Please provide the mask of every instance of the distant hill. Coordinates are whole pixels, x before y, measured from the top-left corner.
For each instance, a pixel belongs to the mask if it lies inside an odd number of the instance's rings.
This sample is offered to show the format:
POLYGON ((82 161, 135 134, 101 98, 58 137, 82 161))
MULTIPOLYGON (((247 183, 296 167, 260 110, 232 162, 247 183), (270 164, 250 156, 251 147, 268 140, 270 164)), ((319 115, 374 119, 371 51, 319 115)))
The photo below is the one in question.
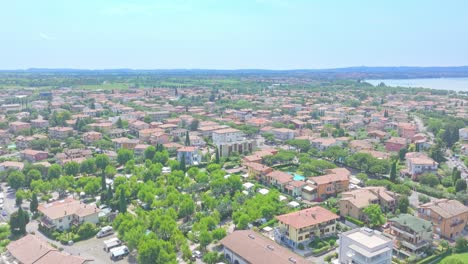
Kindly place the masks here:
POLYGON ((0 74, 4 73, 17 74, 35 74, 80 75, 134 75, 145 74, 168 75, 231 75, 282 76, 286 75, 316 78, 333 79, 337 78, 342 79, 386 79, 397 78, 401 79, 422 78, 463 77, 468 77, 468 66, 450 67, 363 67, 333 68, 335 69, 305 69, 283 70, 250 69, 228 70, 188 69, 146 69, 141 70, 127 69, 107 69, 97 70, 75 69, 52 69, 34 68, 23 70, 0 70, 0 74))

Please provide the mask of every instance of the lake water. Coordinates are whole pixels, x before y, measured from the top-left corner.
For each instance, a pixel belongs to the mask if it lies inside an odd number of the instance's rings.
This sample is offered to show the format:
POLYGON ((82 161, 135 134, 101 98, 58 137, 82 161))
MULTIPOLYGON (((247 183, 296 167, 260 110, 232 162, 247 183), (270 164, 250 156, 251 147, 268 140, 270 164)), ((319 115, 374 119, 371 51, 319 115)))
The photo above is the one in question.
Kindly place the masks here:
POLYGON ((382 82, 388 86, 397 87, 395 86, 406 87, 419 87, 436 89, 445 90, 464 91, 468 91, 468 78, 425 78, 421 79, 384 79, 364 80, 367 82, 375 86, 382 82))

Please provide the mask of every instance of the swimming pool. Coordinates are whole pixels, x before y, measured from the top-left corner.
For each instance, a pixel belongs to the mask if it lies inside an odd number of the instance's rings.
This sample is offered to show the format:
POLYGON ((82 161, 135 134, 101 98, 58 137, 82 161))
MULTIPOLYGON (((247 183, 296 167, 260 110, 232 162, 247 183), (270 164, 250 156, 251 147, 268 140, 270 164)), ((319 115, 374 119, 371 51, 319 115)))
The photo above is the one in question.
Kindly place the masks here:
POLYGON ((305 177, 301 175, 294 173, 291 174, 295 177, 293 179, 296 181, 304 181, 305 179, 305 177))

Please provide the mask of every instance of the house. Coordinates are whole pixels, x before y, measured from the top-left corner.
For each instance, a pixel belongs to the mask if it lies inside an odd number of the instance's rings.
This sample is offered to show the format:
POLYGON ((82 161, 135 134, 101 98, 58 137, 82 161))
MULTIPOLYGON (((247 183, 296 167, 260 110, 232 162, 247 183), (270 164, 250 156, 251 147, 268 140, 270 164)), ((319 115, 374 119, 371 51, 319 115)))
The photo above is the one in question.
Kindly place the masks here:
POLYGON ((325 175, 313 177, 309 177, 307 181, 313 185, 314 185, 314 195, 312 196, 313 200, 322 200, 326 198, 348 190, 349 188, 349 180, 351 173, 347 169, 343 168, 337 168, 333 169, 327 170, 327 174, 325 175))
POLYGON ((323 151, 329 148, 330 147, 339 145, 339 144, 335 138, 317 138, 312 140, 311 141, 311 146, 316 149, 320 151, 323 151))
POLYGON ((241 153, 250 152, 253 150, 254 143, 250 140, 245 138, 243 132, 239 130, 231 128, 222 129, 213 131, 212 135, 213 139, 213 143, 217 148, 219 152, 219 157, 227 157, 233 152, 241 153))
POLYGON ((139 144, 139 140, 137 139, 131 139, 124 137, 120 137, 122 138, 118 138, 112 139, 112 143, 113 142, 116 149, 124 148, 129 149, 134 149, 137 144, 139 144))
POLYGON ((259 181, 265 181, 266 179, 266 175, 273 171, 273 169, 265 165, 259 163, 253 162, 244 162, 243 164, 247 169, 249 177, 252 177, 259 181))
POLYGON ((338 205, 340 210, 340 215, 343 217, 349 216, 362 221, 365 221, 367 217, 363 214, 362 210, 372 204, 377 204, 381 207, 384 212, 389 211, 394 211, 396 207, 396 204, 398 196, 395 192, 388 191, 383 187, 366 187, 364 188, 358 189, 351 191, 342 193, 342 198, 338 201, 338 205))
POLYGON ((468 127, 463 128, 459 129, 459 140, 462 141, 468 141, 468 127))
POLYGON ((73 134, 73 128, 69 127, 52 127, 48 129, 49 136, 50 138, 55 139, 67 139, 67 138, 72 136, 73 134))
POLYGON ((51 203, 41 204, 39 205, 38 210, 43 216, 40 220, 40 225, 45 228, 51 230, 57 229, 60 230, 68 230, 74 225, 78 226, 85 222, 97 224, 100 221, 98 216, 100 209, 94 204, 86 204, 70 197, 63 200, 56 201, 51 203))
POLYGON ((290 213, 276 216, 279 226, 274 229, 275 242, 283 243, 291 247, 295 248, 300 244, 306 245, 316 238, 321 238, 334 235, 336 234, 336 220, 340 217, 330 211, 319 206, 313 207, 290 213))
POLYGON ((289 129, 285 128, 275 128, 271 130, 276 140, 284 141, 295 138, 295 134, 294 130, 289 129))
POLYGON ((59 153, 55 156, 58 164, 64 164, 73 161, 80 163, 85 160, 91 157, 92 155, 92 151, 88 149, 66 149, 59 153))
POLYGON ((165 144, 170 142, 170 135, 164 132, 153 132, 149 138, 149 140, 150 144, 154 145, 159 144, 165 144))
POLYGON ((390 234, 394 236, 398 242, 400 246, 399 250, 403 250, 412 253, 420 253, 426 248, 432 246, 432 224, 431 222, 417 217, 409 214, 400 214, 400 216, 389 219, 390 229, 390 234))
POLYGON ((408 139, 412 139, 416 133, 417 132, 417 128, 416 125, 409 123, 398 123, 398 132, 401 137, 408 139))
POLYGON ((399 137, 392 137, 385 142, 385 147, 387 151, 393 151, 397 152, 401 149, 407 146, 407 139, 399 137))
POLYGON ((86 144, 90 144, 94 142, 102 139, 103 138, 102 133, 93 131, 89 131, 91 132, 87 132, 82 135, 82 139, 86 144))
POLYGON ((346 264, 357 263, 368 264, 391 264, 392 262, 393 240, 383 235, 381 232, 367 228, 357 228, 341 234, 340 233, 339 255, 339 264, 346 264))
POLYGON ((45 128, 49 126, 49 124, 48 120, 47 120, 40 118, 39 119, 35 119, 30 121, 31 122, 31 126, 34 128, 45 128))
POLYGON ((33 150, 31 149, 27 149, 20 152, 20 154, 22 159, 32 163, 47 159, 48 157, 48 153, 44 151, 33 150))
POLYGON ((1 163, 0 164, 0 173, 1 171, 12 170, 22 170, 24 168, 24 164, 21 162, 9 161, 5 161, 1 163))
POLYGON ((191 146, 188 146, 180 148, 177 151, 177 159, 180 163, 180 161, 185 158, 185 164, 188 165, 199 165, 201 161, 201 154, 198 148, 196 147, 191 146))
POLYGON ((50 245, 49 243, 38 236, 31 234, 27 234, 27 235, 15 241, 13 241, 6 246, 7 251, 3 256, 3 263, 40 264, 47 264, 51 263, 64 264, 82 264, 90 262, 94 260, 82 258, 81 256, 77 256, 62 252, 58 249, 50 245))
POLYGON ((23 122, 17 121, 13 122, 12 121, 9 125, 9 129, 12 133, 16 134, 22 131, 29 130, 31 127, 31 125, 32 124, 23 122))
POLYGON ((223 256, 227 259, 228 263, 245 264, 255 264, 259 263, 278 264, 305 264, 310 262, 286 248, 279 245, 270 239, 254 231, 248 230, 237 230, 225 237, 220 242, 223 247, 223 256))
POLYGON ((139 120, 136 120, 136 121, 129 123, 129 127, 130 133, 135 134, 133 135, 138 135, 138 131, 140 130, 147 129, 151 126, 149 124, 139 120))
POLYGON ((413 179, 417 179, 417 176, 424 173, 433 173, 437 172, 438 167, 438 163, 433 160, 432 158, 428 157, 425 153, 417 152, 408 152, 410 153, 406 153, 405 157, 406 161, 406 167, 407 172, 413 179))
POLYGON ((150 145, 144 144, 138 144, 134 147, 133 151, 134 149, 134 155, 137 156, 143 156, 145 151, 149 146, 150 148, 150 145))
POLYGON ((468 221, 468 207, 464 205, 458 201, 454 200, 443 199, 439 199, 422 205, 418 208, 418 217, 433 222, 433 232, 438 235, 450 239, 455 239, 460 236, 463 235, 463 231, 468 221))
POLYGON ((283 192, 286 185, 287 184, 293 180, 293 176, 285 172, 280 171, 278 170, 274 170, 266 175, 266 183, 277 187, 283 192))

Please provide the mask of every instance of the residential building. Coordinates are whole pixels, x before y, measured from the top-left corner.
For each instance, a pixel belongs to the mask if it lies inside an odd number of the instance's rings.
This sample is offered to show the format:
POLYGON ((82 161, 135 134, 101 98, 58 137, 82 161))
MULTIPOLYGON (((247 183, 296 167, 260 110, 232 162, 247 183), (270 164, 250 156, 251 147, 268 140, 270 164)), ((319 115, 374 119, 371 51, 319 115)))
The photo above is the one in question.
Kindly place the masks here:
POLYGON ((82 139, 86 144, 90 144, 103 138, 102 133, 93 131, 89 131, 91 132, 87 132, 82 135, 82 139))
POLYGON ((409 253, 415 253, 417 254, 422 252, 423 250, 432 245, 432 224, 431 222, 417 217, 409 214, 401 214, 397 217, 389 219, 390 229, 390 234, 394 236, 398 242, 396 243, 399 247, 398 250, 402 250, 409 253))
POLYGON ((459 129, 459 140, 464 141, 468 141, 468 127, 463 128, 459 129))
POLYGON ((335 235, 336 233, 336 221, 339 217, 330 211, 319 206, 313 207, 275 217, 278 220, 279 226, 274 229, 275 240, 279 243, 283 243, 291 247, 295 248, 300 244, 306 245, 316 238, 320 238, 335 235))
POLYGON ((13 122, 12 121, 9 125, 9 130, 15 134, 19 133, 20 132, 25 130, 29 130, 31 127, 31 125, 32 124, 23 122, 17 121, 13 122))
POLYGON ((86 259, 79 256, 71 255, 51 246, 49 243, 38 236, 31 234, 27 234, 27 235, 15 241, 13 241, 6 246, 7 252, 2 254, 2 263, 40 264, 48 264, 52 263, 65 264, 82 264, 94 261, 91 259, 86 259))
POLYGON ((317 138, 312 140, 311 141, 311 145, 314 149, 315 148, 320 151, 323 151, 329 148, 330 147, 340 145, 335 138, 317 138))
POLYGON ((66 139, 71 136, 73 135, 73 128, 69 127, 52 127, 48 129, 49 136, 50 138, 55 139, 66 139))
POLYGON ((377 204, 381 207, 383 211, 393 211, 396 209, 396 205, 398 197, 396 193, 386 190, 385 187, 366 187, 364 188, 358 189, 351 191, 342 193, 342 198, 338 201, 338 205, 340 210, 340 215, 343 217, 349 216, 362 221, 366 221, 366 217, 363 213, 362 210, 372 204, 377 204))
POLYGON ((399 123, 398 126, 398 132, 401 137, 408 139, 412 139, 416 133, 417 131, 417 129, 416 125, 409 123, 399 123))
POLYGON ((73 225, 78 226, 85 222, 97 224, 100 221, 98 216, 100 209, 94 204, 86 204, 70 197, 63 200, 56 201, 51 203, 39 204, 38 211, 43 215, 40 221, 42 227, 52 230, 56 229, 61 230, 69 230, 73 225))
POLYGON ((137 144, 139 144, 139 140, 137 139, 131 139, 124 137, 120 138, 118 138, 112 139, 112 143, 113 142, 116 149, 124 148, 129 149, 134 149, 137 144))
POLYGON ((45 128, 49 126, 49 124, 48 120, 46 120, 41 118, 39 119, 31 120, 31 126, 34 128, 45 128))
POLYGON ((188 165, 199 165, 201 161, 201 153, 197 147, 189 146, 184 146, 186 147, 179 148, 177 151, 177 158, 179 162, 183 160, 185 157, 185 164, 188 165))
POLYGON ((311 263, 302 257, 279 245, 270 239, 260 234, 250 230, 237 230, 227 236, 220 241, 221 245, 223 245, 223 254, 229 263, 242 264, 255 264, 259 263, 278 264, 304 264, 311 263))
POLYGON ((349 188, 349 179, 351 175, 348 169, 342 168, 331 169, 326 171, 327 174, 325 175, 313 177, 309 177, 307 181, 313 185, 314 185, 314 191, 313 200, 322 200, 326 198, 348 190, 349 188))
POLYGON ((468 207, 458 201, 454 200, 443 199, 440 199, 421 205, 418 210, 418 216, 423 219, 433 222, 433 232, 438 235, 450 239, 455 239, 463 234, 463 230, 464 230, 467 224, 468 218, 468 207))
POLYGON ((244 162, 243 165, 247 168, 248 174, 249 176, 254 178, 259 181, 266 180, 266 175, 273 171, 273 169, 272 168, 262 164, 254 162, 244 162))
POLYGON ((268 184, 272 185, 278 188, 282 191, 284 191, 285 186, 290 182, 293 180, 293 176, 285 172, 280 171, 278 170, 274 170, 266 175, 266 179, 265 183, 268 184))
POLYGON ((1 171, 12 170, 22 170, 24 168, 24 164, 22 162, 10 161, 5 161, 1 163, 0 164, 0 173, 1 171))
POLYGON ((27 149, 20 152, 20 154, 22 159, 32 163, 47 159, 48 157, 48 153, 44 151, 40 151, 31 149, 27 149))
POLYGON ((284 141, 295 138, 295 134, 294 130, 289 129, 285 128, 275 128, 271 130, 276 140, 284 141))
POLYGON ((170 142, 170 135, 164 132, 153 132, 149 138, 149 140, 150 144, 154 145, 159 144, 165 144, 170 142))
POLYGON ((391 264, 392 262, 393 240, 383 235, 381 232, 367 228, 359 228, 340 234, 339 255, 339 264, 346 264, 357 263, 364 264, 391 264))
POLYGON ((428 157, 425 153, 419 152, 409 152, 411 153, 406 153, 405 157, 406 161, 406 171, 413 179, 417 179, 417 176, 424 173, 433 173, 437 172, 438 167, 438 163, 433 160, 432 158, 428 157))
POLYGON ((401 149, 405 147, 406 147, 407 143, 408 143, 407 139, 399 137, 392 137, 385 142, 385 147, 387 151, 392 151, 397 152, 401 149))
POLYGON ((222 129, 213 131, 212 135, 213 139, 213 143, 217 148, 219 152, 220 157, 224 157, 229 156, 233 152, 241 153, 250 152, 253 150, 254 145, 253 141, 245 138, 243 132, 239 130, 231 128, 222 129))

